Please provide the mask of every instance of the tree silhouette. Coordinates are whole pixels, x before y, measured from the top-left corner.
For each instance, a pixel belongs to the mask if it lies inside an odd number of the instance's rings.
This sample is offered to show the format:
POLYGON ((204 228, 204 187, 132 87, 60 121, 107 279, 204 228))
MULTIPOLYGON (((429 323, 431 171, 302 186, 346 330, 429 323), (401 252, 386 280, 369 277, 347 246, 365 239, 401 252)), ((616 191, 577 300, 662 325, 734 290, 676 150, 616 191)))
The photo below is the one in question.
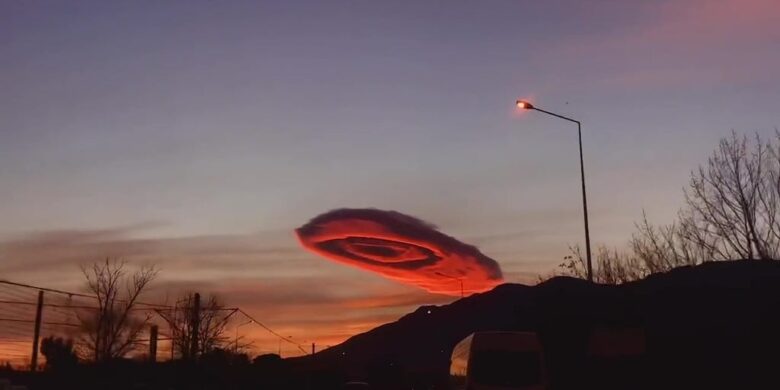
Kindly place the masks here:
MULTIPOLYGON (((706 261, 743 259, 764 260, 780 258, 780 132, 776 132, 774 142, 764 140, 757 135, 751 140, 732 131, 731 136, 720 140, 718 146, 706 163, 692 172, 688 188, 684 191, 685 205, 678 213, 677 222, 663 226, 653 226, 643 212, 643 217, 630 241, 630 250, 623 252, 602 247, 598 249, 594 264, 594 281, 615 284, 638 279, 650 274, 686 265, 695 265, 706 261)), ((572 253, 560 266, 562 273, 581 277, 585 277, 585 264, 578 246, 570 247, 572 253)))
POLYGON ((87 288, 97 299, 97 309, 78 313, 83 334, 82 341, 86 349, 86 353, 93 361, 100 362, 123 357, 136 346, 144 328, 152 315, 138 316, 134 312, 139 297, 157 274, 155 267, 143 267, 131 275, 126 274, 124 261, 108 258, 103 262, 95 263, 90 267, 84 267, 82 271, 87 281, 87 288))
POLYGON ((74 367, 78 362, 78 358, 74 349, 73 340, 54 337, 53 335, 42 339, 40 348, 40 352, 46 357, 46 370, 62 371, 74 367))
POLYGON ((680 212, 681 233, 684 238, 696 246, 703 253, 714 259, 777 259, 780 245, 780 221, 778 217, 778 204, 780 197, 780 133, 777 134, 777 144, 766 142, 756 135, 753 142, 749 144, 747 136, 738 137, 733 131, 731 138, 722 139, 718 147, 706 164, 693 173, 686 195, 686 208, 680 212))
POLYGON ((195 293, 188 293, 178 300, 175 307, 169 310, 156 310, 168 324, 175 352, 183 359, 191 359, 219 348, 227 348, 230 344, 230 338, 226 333, 228 321, 236 310, 225 308, 215 295, 210 295, 204 304, 199 303, 200 307, 196 314, 192 311, 195 304, 195 293), (193 338, 197 339, 197 350, 192 350, 193 338))

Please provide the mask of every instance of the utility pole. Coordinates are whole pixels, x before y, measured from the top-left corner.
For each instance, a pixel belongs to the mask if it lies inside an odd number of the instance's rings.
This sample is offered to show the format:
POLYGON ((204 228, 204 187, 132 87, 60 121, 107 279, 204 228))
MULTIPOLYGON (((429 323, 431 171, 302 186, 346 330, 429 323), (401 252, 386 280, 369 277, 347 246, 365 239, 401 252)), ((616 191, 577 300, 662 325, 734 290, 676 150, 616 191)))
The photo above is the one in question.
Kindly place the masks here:
POLYGON ((311 354, 314 355, 316 351, 315 344, 316 343, 312 342, 311 349, 311 354))
POLYGON ((198 340, 200 328, 200 294, 195 292, 193 299, 192 315, 191 320, 192 327, 190 337, 191 335, 190 346, 190 356, 193 360, 197 358, 199 349, 198 340))
POLYGON ((42 319, 43 298, 44 290, 39 290, 36 313, 33 341, 32 349, 31 366, 31 371, 36 371, 38 364, 38 357, 39 343, 40 331, 42 319))
POLYGON ((150 329, 150 333, 149 358, 150 362, 155 363, 156 361, 157 348, 158 336, 158 325, 152 325, 150 329))

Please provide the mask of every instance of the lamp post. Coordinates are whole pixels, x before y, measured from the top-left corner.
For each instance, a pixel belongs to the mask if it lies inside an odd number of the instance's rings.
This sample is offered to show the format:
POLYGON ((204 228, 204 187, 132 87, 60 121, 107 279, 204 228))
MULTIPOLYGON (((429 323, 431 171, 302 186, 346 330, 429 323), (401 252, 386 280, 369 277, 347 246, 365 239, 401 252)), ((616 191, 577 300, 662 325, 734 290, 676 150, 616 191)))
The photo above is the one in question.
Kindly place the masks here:
POLYGON ((589 233, 588 211, 587 206, 586 190, 582 144, 581 122, 577 120, 538 108, 529 102, 524 100, 517 100, 516 104, 518 108, 528 110, 534 110, 577 124, 579 144, 579 151, 580 163, 582 196, 585 236, 587 267, 587 280, 593 282, 591 249, 589 233))
POLYGON ((461 278, 457 278, 449 275, 444 274, 440 272, 435 272, 435 274, 452 279, 456 280, 459 282, 460 286, 461 298, 464 298, 464 294, 463 281, 461 278))

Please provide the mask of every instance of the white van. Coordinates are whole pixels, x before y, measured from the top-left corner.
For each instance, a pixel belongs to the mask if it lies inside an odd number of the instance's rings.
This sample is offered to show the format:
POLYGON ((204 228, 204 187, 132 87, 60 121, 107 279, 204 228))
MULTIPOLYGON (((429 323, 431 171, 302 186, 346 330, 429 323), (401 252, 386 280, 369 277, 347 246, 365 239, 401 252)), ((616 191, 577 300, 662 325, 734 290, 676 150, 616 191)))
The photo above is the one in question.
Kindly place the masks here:
POLYGON ((536 333, 530 332, 477 332, 466 337, 454 347, 451 358, 450 375, 452 388, 466 390, 539 390, 547 388, 547 378, 544 363, 542 345, 536 333))

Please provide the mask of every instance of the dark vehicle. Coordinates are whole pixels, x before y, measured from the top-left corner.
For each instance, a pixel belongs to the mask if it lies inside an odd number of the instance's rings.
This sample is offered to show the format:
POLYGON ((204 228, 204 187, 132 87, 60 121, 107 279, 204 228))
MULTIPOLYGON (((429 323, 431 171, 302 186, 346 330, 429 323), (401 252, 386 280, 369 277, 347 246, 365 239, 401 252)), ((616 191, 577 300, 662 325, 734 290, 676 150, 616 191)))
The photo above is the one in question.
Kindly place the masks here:
POLYGON ((468 336, 454 347, 451 359, 450 376, 452 389, 487 390, 535 390, 546 389, 547 379, 545 370, 541 343, 537 335, 531 332, 479 332, 468 336))

